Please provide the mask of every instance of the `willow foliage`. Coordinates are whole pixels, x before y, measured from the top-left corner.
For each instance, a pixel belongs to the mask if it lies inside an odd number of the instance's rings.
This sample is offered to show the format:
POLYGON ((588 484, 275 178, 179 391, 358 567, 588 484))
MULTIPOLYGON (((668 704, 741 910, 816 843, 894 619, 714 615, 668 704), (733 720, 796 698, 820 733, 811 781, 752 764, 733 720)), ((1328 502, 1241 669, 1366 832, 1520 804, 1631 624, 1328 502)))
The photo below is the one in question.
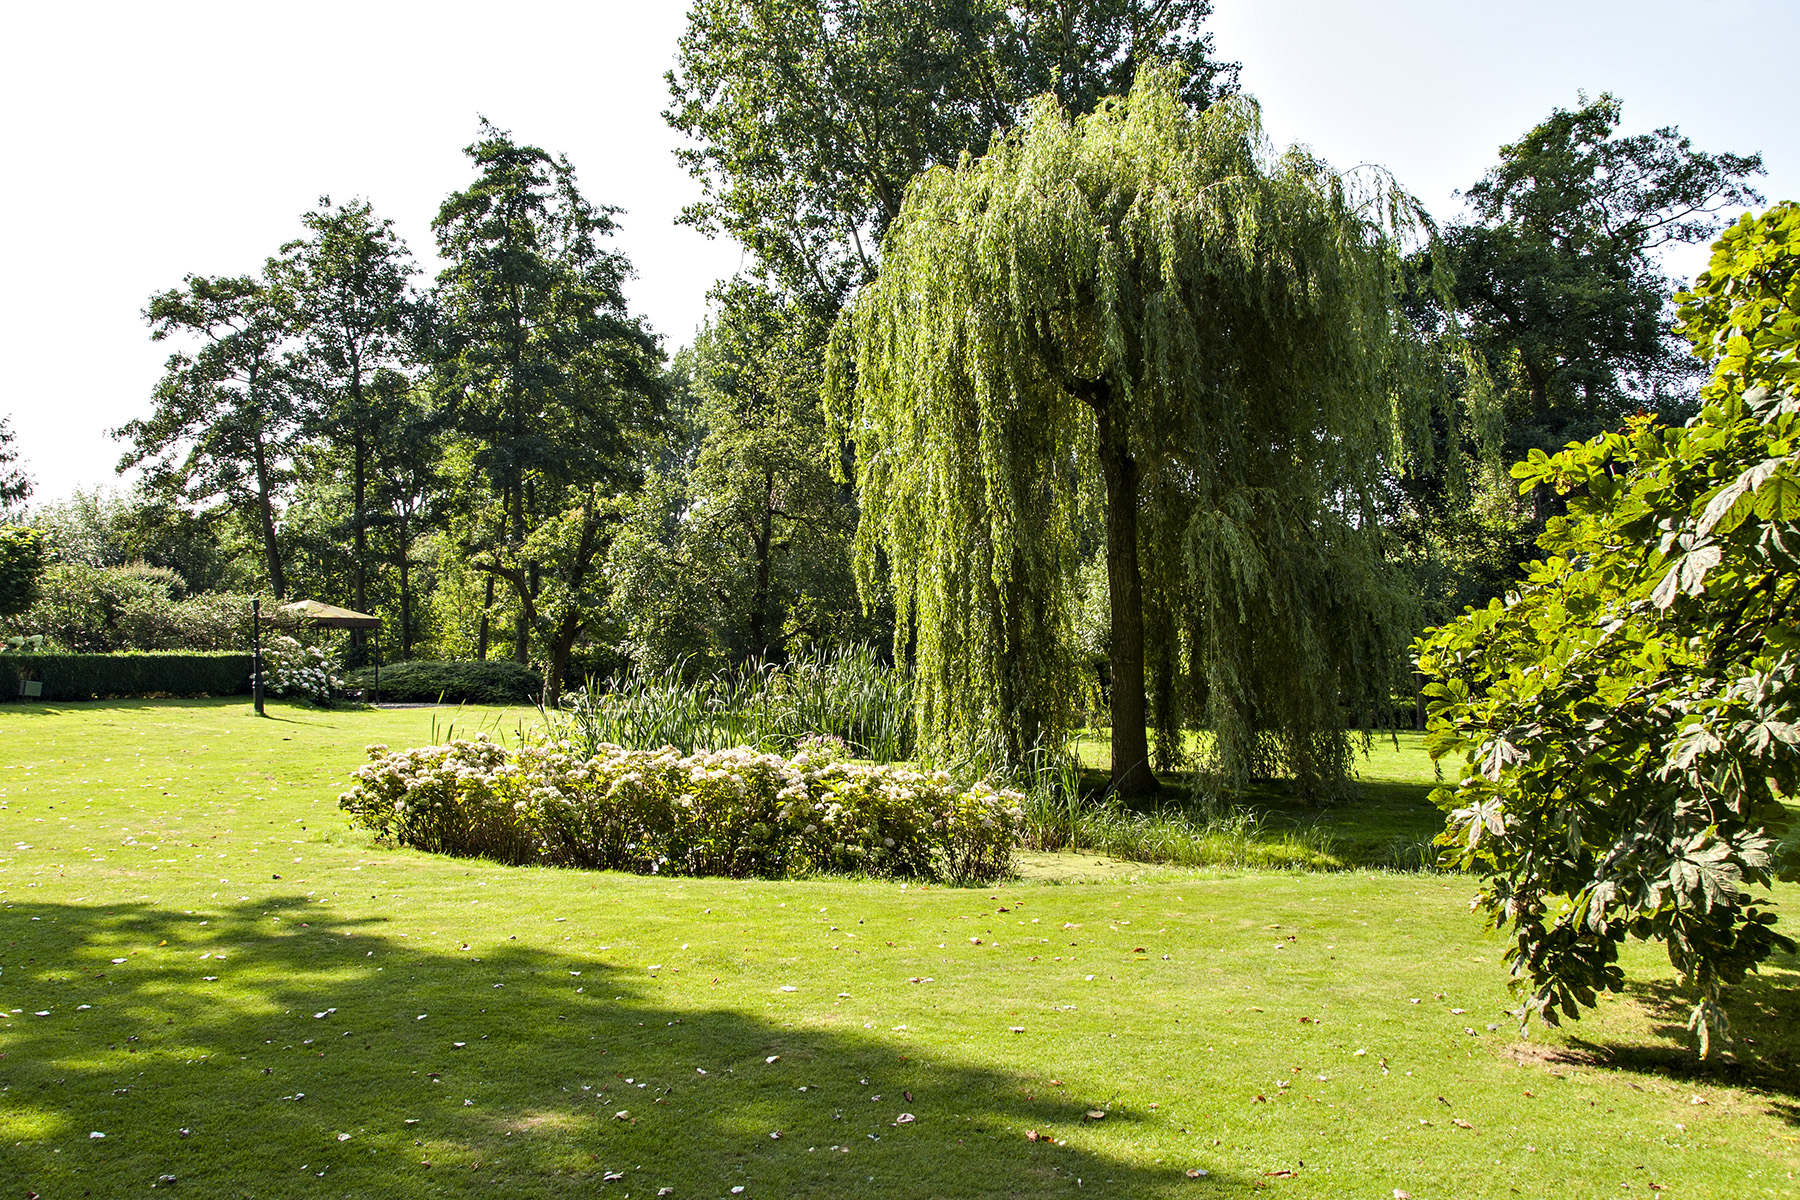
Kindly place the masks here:
POLYGON ((856 444, 862 514, 855 559, 863 586, 889 588, 898 612, 896 652, 915 639, 916 718, 938 754, 981 752, 1016 762, 1067 732, 1075 683, 1070 630, 1078 562, 1106 529, 1112 597, 1116 782, 1132 764, 1120 761, 1134 637, 1161 767, 1181 759, 1181 730, 1202 722, 1214 731, 1210 764, 1230 787, 1253 775, 1290 773, 1316 794, 1334 791, 1348 773, 1350 720, 1384 705, 1407 625, 1408 597, 1382 559, 1374 516, 1379 488, 1429 414, 1429 379, 1443 374, 1396 310, 1401 239, 1423 227, 1415 205, 1384 179, 1362 185, 1303 152, 1272 153, 1251 100, 1224 100, 1197 114, 1181 101, 1175 72, 1146 69, 1129 97, 1072 119, 1045 97, 1019 131, 984 156, 919 175, 885 241, 880 277, 861 293, 834 340, 834 406, 856 444))

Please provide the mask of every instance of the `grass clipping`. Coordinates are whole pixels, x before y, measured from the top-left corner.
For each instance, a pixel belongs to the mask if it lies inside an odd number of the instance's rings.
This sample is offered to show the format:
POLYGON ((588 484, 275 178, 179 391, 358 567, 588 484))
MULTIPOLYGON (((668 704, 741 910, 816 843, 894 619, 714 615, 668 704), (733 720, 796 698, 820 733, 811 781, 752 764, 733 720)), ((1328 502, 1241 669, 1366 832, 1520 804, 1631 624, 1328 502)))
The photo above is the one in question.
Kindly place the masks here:
POLYGON ((810 739, 791 759, 741 748, 683 754, 671 747, 645 752, 603 743, 593 754, 580 753, 566 740, 507 747, 483 737, 394 752, 384 745, 368 746, 369 762, 354 771, 355 785, 338 799, 354 821, 402 845, 433 852, 529 863, 657 874, 779 878, 828 872, 939 879, 964 885, 1007 876, 1023 818, 1023 795, 981 783, 963 787, 945 772, 850 762, 844 744, 832 738, 810 739))

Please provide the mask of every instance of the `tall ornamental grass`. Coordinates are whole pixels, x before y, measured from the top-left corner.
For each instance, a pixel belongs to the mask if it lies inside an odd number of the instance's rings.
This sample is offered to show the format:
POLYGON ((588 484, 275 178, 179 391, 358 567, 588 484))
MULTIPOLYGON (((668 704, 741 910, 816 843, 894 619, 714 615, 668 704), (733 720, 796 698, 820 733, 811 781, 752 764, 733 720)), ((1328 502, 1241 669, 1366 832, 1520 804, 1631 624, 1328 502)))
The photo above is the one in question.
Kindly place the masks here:
POLYGON ((792 755, 809 736, 829 736, 843 740, 854 756, 888 764, 914 759, 911 713, 911 684, 904 673, 879 661, 871 647, 865 645, 846 649, 809 651, 784 664, 754 663, 691 678, 685 659, 657 672, 635 669, 615 674, 603 685, 573 691, 548 718, 556 736, 592 755, 603 745, 671 746, 684 753, 743 746, 767 753, 792 755))

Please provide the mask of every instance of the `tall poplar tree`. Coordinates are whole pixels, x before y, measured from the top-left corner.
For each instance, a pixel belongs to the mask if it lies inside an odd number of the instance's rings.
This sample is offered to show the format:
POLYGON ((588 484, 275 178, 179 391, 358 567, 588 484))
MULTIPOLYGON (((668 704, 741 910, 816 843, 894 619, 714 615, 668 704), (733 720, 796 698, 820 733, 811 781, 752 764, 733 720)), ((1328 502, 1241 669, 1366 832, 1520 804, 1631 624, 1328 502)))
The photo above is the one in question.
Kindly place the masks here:
MULTIPOLYGON (((292 297, 296 327, 302 338, 301 360, 308 384, 317 391, 312 431, 342 460, 350 483, 351 605, 359 611, 370 611, 369 581, 371 573, 370 528, 381 518, 371 498, 374 470, 388 443, 403 436, 409 392, 402 374, 412 366, 411 337, 414 307, 407 282, 415 270, 409 252, 388 221, 376 218, 368 201, 357 200, 335 206, 322 197, 319 209, 301 218, 311 237, 287 244, 271 270, 292 297)), ((352 631, 353 644, 361 644, 361 631, 352 631)))
POLYGON ((880 277, 860 294, 837 338, 835 408, 859 446, 858 576, 872 586, 884 561, 898 615, 896 653, 915 635, 921 731, 940 753, 982 751, 1014 763, 1067 732, 1072 688, 1071 615, 1083 528, 1103 527, 1110 604, 1114 788, 1126 796, 1154 790, 1147 727, 1153 718, 1162 763, 1182 757, 1181 731, 1203 720, 1214 733, 1211 763, 1225 786, 1284 772, 1314 795, 1339 789, 1350 765, 1346 714, 1384 705, 1407 627, 1404 591, 1383 562, 1374 515, 1385 473, 1396 469, 1408 420, 1424 402, 1408 382, 1434 373, 1394 302, 1400 265, 1394 232, 1418 220, 1416 206, 1381 179, 1361 186, 1300 151, 1271 154, 1252 101, 1224 101, 1196 114, 1177 69, 1144 70, 1130 96, 1073 119, 1046 96, 1021 130, 982 157, 920 175, 886 238, 880 277))

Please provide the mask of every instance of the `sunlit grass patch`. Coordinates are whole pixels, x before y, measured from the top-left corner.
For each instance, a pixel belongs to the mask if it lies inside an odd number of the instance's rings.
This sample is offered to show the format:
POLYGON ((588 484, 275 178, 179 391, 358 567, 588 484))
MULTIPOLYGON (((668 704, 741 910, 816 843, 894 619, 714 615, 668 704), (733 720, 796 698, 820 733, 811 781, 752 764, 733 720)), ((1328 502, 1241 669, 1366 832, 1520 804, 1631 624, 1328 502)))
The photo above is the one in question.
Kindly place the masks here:
POLYGON ((320 713, 280 708, 264 723, 226 705, 87 705, 47 717, 0 706, 0 1000, 15 1013, 0 1023, 0 1194, 127 1196, 170 1174, 189 1195, 305 1196, 656 1196, 774 1197, 1233 1196, 1609 1196, 1663 1182, 1679 1197, 1791 1195, 1800 965, 1785 959, 1743 993, 1737 1056, 1698 1068, 1668 1016, 1669 971, 1653 949, 1629 951, 1630 990, 1566 1031, 1518 1042, 1497 945, 1466 912, 1468 882, 1447 876, 1157 866, 1095 855, 1027 855, 1023 880, 981 889, 836 879, 734 882, 511 867, 386 848, 344 829, 334 801, 365 743, 420 744, 431 737, 429 712, 320 713))

